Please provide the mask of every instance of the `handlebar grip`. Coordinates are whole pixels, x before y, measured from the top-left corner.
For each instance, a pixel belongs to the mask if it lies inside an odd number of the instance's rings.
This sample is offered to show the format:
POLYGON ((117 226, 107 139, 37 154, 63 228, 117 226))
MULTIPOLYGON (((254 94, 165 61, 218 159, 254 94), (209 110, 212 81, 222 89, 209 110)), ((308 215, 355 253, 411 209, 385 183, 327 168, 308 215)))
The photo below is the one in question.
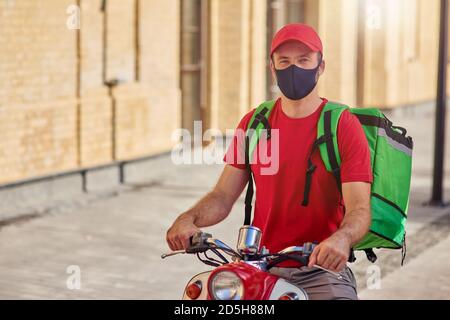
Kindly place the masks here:
POLYGON ((190 247, 186 249, 186 253, 190 254, 201 253, 206 251, 211 248, 207 245, 202 245, 198 246, 190 246, 190 247))
POLYGON ((280 256, 269 263, 268 268, 269 269, 273 267, 282 262, 289 260, 293 260, 300 263, 304 266, 308 266, 309 262, 309 256, 301 256, 293 254, 286 254, 288 255, 284 255, 280 256))

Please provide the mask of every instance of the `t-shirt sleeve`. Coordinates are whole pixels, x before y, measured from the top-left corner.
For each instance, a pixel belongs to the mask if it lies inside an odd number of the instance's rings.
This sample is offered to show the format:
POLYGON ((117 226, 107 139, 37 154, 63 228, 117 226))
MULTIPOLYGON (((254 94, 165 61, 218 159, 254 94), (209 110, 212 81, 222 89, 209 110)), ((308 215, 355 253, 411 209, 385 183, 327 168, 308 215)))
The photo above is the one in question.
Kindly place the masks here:
POLYGON ((371 159, 369 146, 363 129, 357 117, 347 110, 343 112, 339 121, 337 136, 338 136, 338 146, 341 159, 341 179, 342 183, 349 182, 373 182, 373 177, 371 167, 371 159))
POLYGON ((241 120, 235 130, 234 135, 228 148, 223 159, 225 163, 239 169, 246 169, 245 162, 245 135, 248 124, 256 109, 254 109, 246 114, 241 120))

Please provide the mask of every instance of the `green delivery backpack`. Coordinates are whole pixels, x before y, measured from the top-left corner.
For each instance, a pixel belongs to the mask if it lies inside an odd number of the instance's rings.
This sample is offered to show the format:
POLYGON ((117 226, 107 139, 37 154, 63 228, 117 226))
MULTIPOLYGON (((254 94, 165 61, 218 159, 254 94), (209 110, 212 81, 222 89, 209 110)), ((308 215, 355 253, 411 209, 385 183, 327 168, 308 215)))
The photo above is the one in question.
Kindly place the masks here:
MULTIPOLYGON (((410 189, 413 141, 404 128, 395 126, 378 108, 350 108, 344 105, 332 102, 328 102, 324 107, 318 123, 317 139, 311 148, 306 175, 304 190, 303 206, 307 206, 308 202, 311 182, 316 165, 312 163, 311 156, 318 147, 323 162, 326 168, 335 178, 340 192, 341 192, 340 172, 340 158, 337 140, 337 128, 340 117, 344 111, 348 110, 358 118, 364 130, 370 148, 373 177, 373 183, 371 189, 371 213, 372 219, 369 233, 352 249, 366 251, 367 259, 374 263, 377 258, 372 249, 379 248, 402 249, 402 264, 405 257, 405 227, 407 216, 410 189)), ((245 162, 250 174, 245 203, 245 219, 244 224, 249 225, 251 217, 253 190, 253 179, 250 167, 250 160, 253 153, 263 132, 266 134, 266 138, 270 140, 270 126, 268 120, 276 101, 267 101, 258 107, 250 121, 247 130, 245 148, 245 162)), ((355 261, 352 250, 350 261, 355 261)))

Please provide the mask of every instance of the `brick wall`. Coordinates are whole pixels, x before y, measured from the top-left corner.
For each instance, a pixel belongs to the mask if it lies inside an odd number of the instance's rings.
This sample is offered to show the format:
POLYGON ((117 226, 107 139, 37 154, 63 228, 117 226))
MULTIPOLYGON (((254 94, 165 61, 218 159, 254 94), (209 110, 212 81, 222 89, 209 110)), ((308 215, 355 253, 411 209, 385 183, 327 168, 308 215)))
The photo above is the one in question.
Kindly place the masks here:
POLYGON ((112 100, 103 82, 104 63, 103 56, 105 46, 103 37, 104 27, 104 13, 100 10, 101 6, 102 0, 85 0, 80 2, 81 6, 82 26, 80 32, 80 114, 79 124, 80 136, 80 166, 86 167, 108 163, 112 161, 113 157, 112 144, 112 100))
POLYGON ((178 0, 167 1, 143 0, 109 0, 106 12, 100 11, 102 0, 25 0, 21 1, 0 1, 0 104, 0 184, 7 183, 63 171, 109 163, 115 160, 130 159, 170 150, 172 144, 171 134, 180 124, 179 59, 179 7, 178 0), (68 6, 79 3, 81 12, 81 30, 69 30, 65 24, 69 16, 68 6), (110 91, 104 84, 104 76, 106 80, 119 79, 122 83, 110 91), (139 33, 139 53, 136 39, 139 33), (136 82, 138 76, 142 77, 142 82, 136 82))
POLYGON ((108 80, 113 79, 118 79, 125 82, 131 82, 135 80, 135 6, 136 0, 108 0, 107 7, 107 40, 106 44, 107 48, 106 63, 106 77, 108 80))
POLYGON ((0 100, 1 105, 16 103, 34 103, 38 101, 46 101, 75 95, 76 55, 75 45, 76 45, 75 32, 67 29, 66 24, 66 8, 75 2, 70 0, 36 0, 34 1, 0 1, 0 43, 1 47, 0 54, 0 60, 2 67, 0 78, 2 93, 0 100))
POLYGON ((0 183, 5 183, 29 177, 75 168, 77 164, 76 97, 76 81, 77 77, 76 66, 76 32, 66 29, 66 8, 75 1, 61 0, 37 0, 35 1, 0 1, 0 138, 0 183))

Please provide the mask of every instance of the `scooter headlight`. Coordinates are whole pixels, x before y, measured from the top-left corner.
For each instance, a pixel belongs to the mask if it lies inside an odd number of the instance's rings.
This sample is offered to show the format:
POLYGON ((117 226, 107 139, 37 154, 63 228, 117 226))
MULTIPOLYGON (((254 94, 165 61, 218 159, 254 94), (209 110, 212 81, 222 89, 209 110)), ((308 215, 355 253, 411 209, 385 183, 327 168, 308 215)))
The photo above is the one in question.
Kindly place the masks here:
POLYGON ((212 296, 215 300, 239 300, 243 299, 244 293, 244 287, 241 279, 237 275, 236 273, 228 271, 221 271, 214 275, 210 282, 210 292, 212 296))

